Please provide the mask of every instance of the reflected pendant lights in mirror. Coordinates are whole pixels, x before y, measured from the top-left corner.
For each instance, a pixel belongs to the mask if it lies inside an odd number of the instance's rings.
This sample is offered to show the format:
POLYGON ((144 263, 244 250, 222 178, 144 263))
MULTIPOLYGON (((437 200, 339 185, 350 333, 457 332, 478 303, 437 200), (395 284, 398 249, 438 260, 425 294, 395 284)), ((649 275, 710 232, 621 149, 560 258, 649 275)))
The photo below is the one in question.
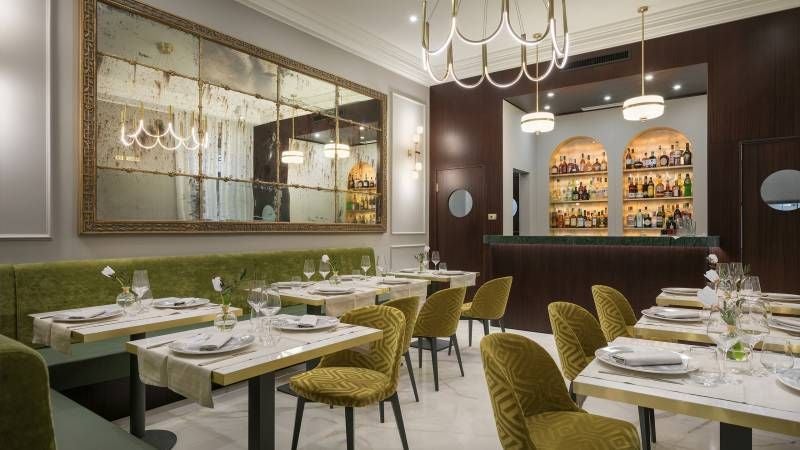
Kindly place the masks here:
POLYGON ((645 40, 644 15, 649 9, 646 5, 637 9, 641 16, 641 29, 642 33, 641 42, 641 95, 626 100, 623 104, 623 116, 625 120, 634 121, 644 121, 660 117, 664 112, 665 106, 663 97, 659 95, 645 95, 645 74, 644 61, 645 57, 644 46, 645 40))
MULTIPOLYGON (((518 1, 515 0, 516 14, 523 32, 519 35, 512 27, 509 16, 511 0, 500 0, 501 11, 499 24, 494 30, 476 41, 467 37, 459 30, 457 18, 461 0, 451 0, 449 31, 445 40, 440 46, 432 50, 430 44, 430 27, 427 0, 422 0, 422 60, 423 68, 435 83, 445 83, 450 77, 459 87, 471 89, 479 86, 485 79, 495 87, 504 88, 512 86, 525 75, 530 81, 540 81, 548 76, 554 67, 565 68, 568 56, 570 42, 567 21, 566 0, 562 0, 562 23, 564 35, 563 45, 559 46, 556 38, 557 32, 555 16, 555 0, 542 0, 548 12, 547 24, 543 33, 535 33, 533 40, 527 40, 518 1), (520 67, 516 76, 508 83, 501 83, 492 79, 488 64, 487 44, 501 34, 504 29, 521 47, 520 67), (471 84, 462 82, 454 71, 453 42, 455 38, 468 45, 481 47, 482 59, 481 74, 477 81, 471 84), (544 43, 549 35, 552 46, 552 53, 549 66, 542 76, 532 76, 528 71, 526 49, 544 43), (433 73, 430 60, 431 56, 436 56, 442 53, 446 54, 444 75, 440 77, 433 73)), ((487 19, 486 4, 484 3, 484 31, 487 19)), ((429 15, 433 15, 440 0, 438 0, 429 15)))
MULTIPOLYGON (((521 128, 523 132, 540 134, 554 130, 554 114, 549 112, 543 112, 539 111, 539 81, 535 81, 536 101, 536 111, 534 112, 523 115, 521 119, 521 128)), ((538 45, 536 48, 536 70, 535 68, 537 79, 539 74, 539 58, 538 45)), ((536 34, 534 38, 539 37, 536 34)))
POLYGON ((292 131, 291 138, 288 142, 288 149, 283 151, 281 154, 281 162, 285 164, 303 164, 304 160, 304 155, 302 151, 296 148, 295 131, 295 122, 296 108, 293 108, 291 122, 292 131), (295 149, 292 149, 294 145, 295 149))
POLYGON ((346 144, 340 143, 336 143, 332 142, 324 145, 323 154, 326 158, 334 159, 333 158, 339 159, 348 158, 350 155, 350 146, 346 144))

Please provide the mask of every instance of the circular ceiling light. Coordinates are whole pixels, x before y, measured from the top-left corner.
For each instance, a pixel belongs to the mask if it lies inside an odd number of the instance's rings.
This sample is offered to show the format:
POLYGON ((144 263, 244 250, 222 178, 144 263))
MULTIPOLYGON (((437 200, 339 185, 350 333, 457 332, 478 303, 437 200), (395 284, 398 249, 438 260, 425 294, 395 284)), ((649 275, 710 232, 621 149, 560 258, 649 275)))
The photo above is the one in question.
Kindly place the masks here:
POLYGON ((652 81, 654 77, 652 74, 646 74, 644 78, 645 78, 646 81, 652 81))
POLYGON ((610 96, 612 95, 605 95, 604 97, 604 101, 610 101, 612 97, 610 96))
POLYGON ((540 134, 538 133, 545 133, 553 130, 555 125, 554 114, 547 112, 533 112, 524 115, 521 119, 521 128, 523 132, 540 134))
POLYGON ((350 149, 349 145, 340 143, 339 144, 333 143, 329 143, 324 145, 323 154, 326 158, 338 158, 336 159, 346 158, 350 156, 350 149))
POLYGON ((303 164, 304 160, 304 156, 302 151, 296 150, 286 150, 281 153, 281 162, 285 164, 303 164))
POLYGON ((628 99, 623 104, 623 116, 625 120, 634 121, 644 121, 653 119, 661 116, 664 112, 665 106, 663 97, 656 95, 644 95, 628 99))
POLYGON ((547 95, 548 98, 551 98, 555 96, 555 93, 553 92, 548 92, 547 95))
POLYGON ((676 84, 674 85, 673 86, 673 90, 677 90, 676 91, 681 89, 682 87, 682 85, 680 84, 676 84))

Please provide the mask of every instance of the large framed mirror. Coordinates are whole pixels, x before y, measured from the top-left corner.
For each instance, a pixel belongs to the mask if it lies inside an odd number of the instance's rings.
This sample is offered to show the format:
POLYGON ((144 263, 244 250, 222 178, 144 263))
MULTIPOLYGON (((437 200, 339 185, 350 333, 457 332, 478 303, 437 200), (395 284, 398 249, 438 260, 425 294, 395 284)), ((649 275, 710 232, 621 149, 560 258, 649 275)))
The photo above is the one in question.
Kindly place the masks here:
POLYGON ((81 0, 81 233, 276 232, 384 232, 386 228, 386 95, 302 64, 133 0, 81 0))

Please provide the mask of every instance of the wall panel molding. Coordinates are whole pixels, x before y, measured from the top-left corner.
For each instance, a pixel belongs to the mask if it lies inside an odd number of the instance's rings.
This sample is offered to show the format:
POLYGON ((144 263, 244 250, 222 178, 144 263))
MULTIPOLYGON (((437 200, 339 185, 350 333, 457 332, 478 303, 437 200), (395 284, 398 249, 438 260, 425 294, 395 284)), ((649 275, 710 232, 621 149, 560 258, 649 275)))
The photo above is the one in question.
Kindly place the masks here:
POLYGON ((391 97, 391 188, 391 234, 396 235, 425 235, 427 227, 427 175, 429 167, 427 106, 423 102, 393 91, 391 97), (423 163, 423 170, 416 179, 412 178, 411 171, 414 163, 408 159, 408 149, 413 146, 412 138, 418 124, 425 128, 419 147, 423 163))

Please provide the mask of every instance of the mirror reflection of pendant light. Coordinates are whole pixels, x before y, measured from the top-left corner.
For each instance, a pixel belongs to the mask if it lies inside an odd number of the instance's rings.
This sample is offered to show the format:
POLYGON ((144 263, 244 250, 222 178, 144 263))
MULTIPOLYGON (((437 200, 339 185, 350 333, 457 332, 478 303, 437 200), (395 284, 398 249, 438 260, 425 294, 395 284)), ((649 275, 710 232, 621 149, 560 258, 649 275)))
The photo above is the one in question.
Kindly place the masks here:
POLYGON ((324 145, 323 154, 326 158, 334 158, 338 159, 347 158, 350 156, 350 146, 346 144, 330 142, 330 143, 324 145))
POLYGON ((206 148, 208 144, 208 136, 205 132, 206 120, 198 117, 197 124, 195 124, 195 116, 192 112, 191 129, 188 137, 182 137, 174 130, 174 116, 172 106, 168 107, 169 121, 163 133, 152 133, 144 126, 144 105, 140 103, 139 112, 139 119, 137 127, 131 134, 126 131, 126 125, 127 103, 121 111, 120 128, 120 142, 126 147, 130 147, 136 144, 141 148, 149 150, 158 147, 167 150, 176 150, 183 146, 185 149, 193 151, 201 147, 206 148), (152 139, 152 143, 146 142, 152 139))
MULTIPOLYGON (((539 111, 539 50, 537 45, 536 50, 536 75, 537 81, 535 82, 536 96, 536 111, 534 112, 523 115, 521 119, 521 128, 523 132, 540 134, 541 133, 545 133, 553 130, 555 123, 553 113, 539 111)), ((538 39, 538 34, 533 37, 538 39)))
POLYGON ((644 66, 645 54, 644 49, 645 39, 644 16, 649 8, 646 6, 642 6, 637 10, 641 15, 641 28, 642 32, 641 43, 641 95, 626 100, 623 104, 623 116, 625 120, 634 121, 644 121, 660 117, 664 112, 665 106, 663 97, 659 95, 645 95, 645 70, 644 66))
POLYGON ((297 143, 295 139, 295 122, 296 108, 293 108, 291 122, 292 132, 292 136, 288 143, 288 149, 283 151, 281 154, 281 162, 285 164, 303 164, 304 160, 304 155, 302 151, 297 149, 292 150, 293 146, 296 147, 297 143))

